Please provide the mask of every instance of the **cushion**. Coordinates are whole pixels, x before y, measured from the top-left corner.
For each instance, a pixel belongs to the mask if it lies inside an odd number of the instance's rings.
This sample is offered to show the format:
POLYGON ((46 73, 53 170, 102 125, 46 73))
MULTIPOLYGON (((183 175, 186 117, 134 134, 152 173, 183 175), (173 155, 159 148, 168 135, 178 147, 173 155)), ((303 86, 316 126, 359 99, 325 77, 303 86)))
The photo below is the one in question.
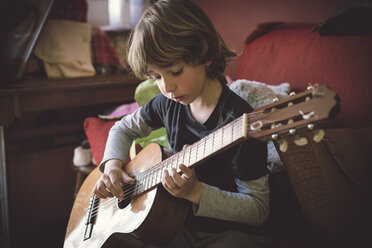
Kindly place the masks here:
POLYGON ((117 106, 111 109, 110 109, 104 113, 98 115, 101 119, 112 120, 116 120, 120 119, 126 115, 131 113, 138 109, 139 107, 137 103, 138 102, 131 102, 133 103, 124 104, 117 106))
POLYGON ((371 140, 372 136, 372 128, 358 129, 350 129, 344 128, 340 129, 326 129, 323 141, 317 143, 312 140, 313 134, 311 131, 301 134, 309 140, 308 144, 304 146, 296 146, 289 137, 288 151, 279 153, 285 166, 291 183, 304 215, 310 226, 329 234, 336 235, 347 235, 347 237, 365 236, 372 226, 370 222, 371 218, 371 195, 372 189, 370 181, 372 175, 371 158, 371 154, 369 150, 372 144, 371 140))
POLYGON ((331 128, 352 127, 356 128, 372 126, 372 117, 370 109, 372 102, 370 95, 372 83, 372 38, 372 34, 349 36, 321 36, 308 25, 291 25, 284 23, 268 26, 272 29, 260 33, 264 35, 249 40, 244 44, 243 54, 239 57, 236 78, 242 78, 277 85, 283 82, 290 82, 292 90, 297 92, 305 90, 309 83, 322 85, 326 84, 339 95, 341 102, 341 110, 331 128))
MULTIPOLYGON (((89 117, 84 120, 84 129, 91 148, 92 154, 95 161, 98 166, 101 162, 104 154, 104 151, 109 131, 116 121, 117 120, 109 120, 109 121, 94 117, 89 117)), ((140 151, 142 147, 139 145, 135 145, 136 153, 140 151)), ((125 164, 129 163, 130 159, 129 151, 126 158, 125 164)))
MULTIPOLYGON (((281 99, 288 96, 288 94, 290 91, 290 84, 285 82, 279 85, 271 85, 255 81, 252 81, 244 79, 240 79, 235 81, 234 81, 229 85, 230 89, 249 103, 253 108, 257 108, 268 104, 272 102, 275 98, 281 99)), ((268 165, 268 169, 272 172, 278 172, 283 169, 282 162, 276 149, 272 141, 268 141, 268 157, 267 161, 268 165)))

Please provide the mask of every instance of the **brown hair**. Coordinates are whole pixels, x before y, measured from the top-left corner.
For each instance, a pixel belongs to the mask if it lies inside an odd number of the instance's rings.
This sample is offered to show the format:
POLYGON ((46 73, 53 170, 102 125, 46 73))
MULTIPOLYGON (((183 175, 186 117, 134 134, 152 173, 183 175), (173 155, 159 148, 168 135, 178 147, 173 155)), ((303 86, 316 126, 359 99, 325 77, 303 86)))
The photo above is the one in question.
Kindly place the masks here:
POLYGON ((227 61, 235 57, 237 54, 227 48, 223 40, 216 30, 208 17, 203 10, 190 0, 161 0, 151 5, 147 9, 129 37, 128 48, 128 63, 136 76, 143 79, 147 77, 147 66, 150 64, 162 68, 168 67, 180 62, 195 65, 199 65, 211 61, 206 71, 207 77, 213 79, 223 76, 227 61))

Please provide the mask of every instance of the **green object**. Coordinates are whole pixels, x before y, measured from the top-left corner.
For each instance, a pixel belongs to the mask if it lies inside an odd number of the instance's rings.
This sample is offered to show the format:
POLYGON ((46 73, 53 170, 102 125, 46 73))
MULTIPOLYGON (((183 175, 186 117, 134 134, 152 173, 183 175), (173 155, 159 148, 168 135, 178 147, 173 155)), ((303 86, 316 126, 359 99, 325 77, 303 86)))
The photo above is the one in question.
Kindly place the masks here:
POLYGON ((157 143, 165 147, 168 147, 168 141, 165 128, 161 128, 151 132, 149 136, 142 138, 137 139, 135 140, 136 144, 140 144, 143 147, 151 143, 157 143))
MULTIPOLYGON (((145 105, 147 102, 160 93, 160 91, 154 80, 150 79, 144 81, 138 85, 135 91, 135 95, 134 97, 138 105, 141 106, 145 105)), ((151 132, 149 136, 142 138, 136 139, 134 143, 139 144, 143 147, 144 147, 151 143, 157 143, 165 147, 169 147, 165 128, 161 128, 151 132)))
POLYGON ((160 93, 160 91, 154 80, 150 79, 149 79, 140 83, 136 88, 134 98, 138 105, 141 106, 145 105, 147 102, 160 93))

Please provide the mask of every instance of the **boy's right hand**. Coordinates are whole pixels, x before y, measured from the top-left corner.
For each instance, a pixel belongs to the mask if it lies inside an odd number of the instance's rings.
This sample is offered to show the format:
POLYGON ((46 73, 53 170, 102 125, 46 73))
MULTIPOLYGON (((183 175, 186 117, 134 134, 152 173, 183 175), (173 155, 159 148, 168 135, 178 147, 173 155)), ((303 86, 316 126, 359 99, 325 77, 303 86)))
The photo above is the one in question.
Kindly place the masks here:
POLYGON ((113 159, 106 162, 104 172, 97 182, 94 188, 93 192, 100 198, 104 199, 108 197, 116 197, 121 200, 125 199, 124 198, 124 193, 122 187, 123 183, 132 184, 135 180, 125 173, 122 169, 122 161, 115 159, 113 159))

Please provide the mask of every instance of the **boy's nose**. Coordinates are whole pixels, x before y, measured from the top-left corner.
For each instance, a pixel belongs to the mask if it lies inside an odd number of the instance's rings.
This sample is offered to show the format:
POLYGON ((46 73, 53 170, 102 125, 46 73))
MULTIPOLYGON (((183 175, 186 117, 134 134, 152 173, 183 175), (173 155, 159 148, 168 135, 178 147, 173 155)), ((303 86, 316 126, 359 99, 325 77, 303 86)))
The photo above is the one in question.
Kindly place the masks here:
POLYGON ((176 88, 176 87, 175 83, 171 80, 164 78, 163 81, 164 91, 168 93, 169 93, 175 90, 176 88))

